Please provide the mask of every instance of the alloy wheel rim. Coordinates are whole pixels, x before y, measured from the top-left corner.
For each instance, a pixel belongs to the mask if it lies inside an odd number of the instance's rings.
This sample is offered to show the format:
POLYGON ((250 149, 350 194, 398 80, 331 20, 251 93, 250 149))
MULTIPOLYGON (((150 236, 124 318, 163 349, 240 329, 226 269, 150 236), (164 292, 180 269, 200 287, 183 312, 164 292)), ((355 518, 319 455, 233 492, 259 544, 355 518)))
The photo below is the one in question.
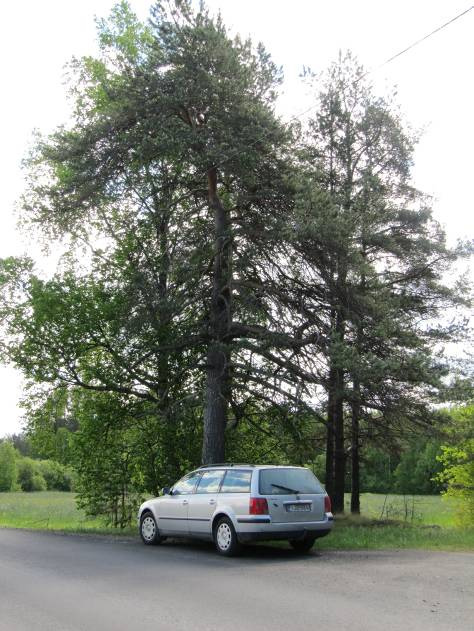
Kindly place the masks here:
POLYGON ((143 519, 142 524, 142 535, 145 540, 150 541, 154 538, 156 529, 155 522, 153 518, 148 516, 143 519))
POLYGON ((217 542, 220 549, 226 550, 230 547, 232 539, 232 533, 230 528, 227 523, 223 523, 219 525, 217 532, 217 542))

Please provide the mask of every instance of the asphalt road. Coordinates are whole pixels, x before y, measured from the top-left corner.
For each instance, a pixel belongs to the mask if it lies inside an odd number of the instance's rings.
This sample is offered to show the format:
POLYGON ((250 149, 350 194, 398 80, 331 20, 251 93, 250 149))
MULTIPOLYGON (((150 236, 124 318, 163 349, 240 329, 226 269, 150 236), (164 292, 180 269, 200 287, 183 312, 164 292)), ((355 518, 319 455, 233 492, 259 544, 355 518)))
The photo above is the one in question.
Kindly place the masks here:
POLYGON ((298 556, 293 551, 267 547, 250 547, 241 558, 229 559, 218 556, 209 544, 168 542, 158 547, 145 547, 137 540, 79 536, 0 529, 0 631, 149 631, 204 631, 301 630, 402 631, 474 630, 474 554, 414 551, 342 552, 318 552, 316 548, 309 556, 298 556))

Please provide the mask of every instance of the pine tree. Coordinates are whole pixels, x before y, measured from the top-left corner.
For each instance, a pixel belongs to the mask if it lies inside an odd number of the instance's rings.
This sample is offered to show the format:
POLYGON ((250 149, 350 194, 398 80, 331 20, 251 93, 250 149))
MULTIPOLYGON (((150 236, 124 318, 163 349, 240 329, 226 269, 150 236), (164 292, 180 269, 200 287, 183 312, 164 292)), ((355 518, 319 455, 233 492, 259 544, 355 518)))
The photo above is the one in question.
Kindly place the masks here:
POLYGON ((326 485, 333 497, 336 511, 344 510, 346 459, 350 452, 352 463, 352 512, 359 512, 359 477, 360 421, 384 425, 386 431, 395 423, 407 419, 423 423, 429 415, 429 391, 439 386, 443 369, 432 355, 434 343, 456 336, 456 327, 441 326, 436 319, 446 307, 465 303, 459 292, 444 285, 443 274, 464 249, 453 251, 448 248, 441 228, 432 217, 428 199, 413 187, 410 177, 415 139, 405 128, 393 101, 376 97, 367 81, 365 70, 348 54, 330 67, 319 97, 319 107, 309 126, 306 180, 301 189, 297 213, 300 229, 297 244, 303 258, 315 271, 314 303, 320 319, 322 295, 327 335, 321 347, 326 358, 327 432, 326 485), (347 447, 346 419, 350 417, 350 451, 347 447))
MULTIPOLYGON (((12 358, 37 380, 129 396, 154 404, 157 414, 169 422, 171 443, 175 413, 180 401, 203 398, 203 462, 223 461, 230 405, 234 416, 240 414, 249 373, 259 369, 249 365, 250 357, 263 352, 261 364, 274 362, 270 349, 293 344, 291 335, 269 323, 265 287, 258 271, 264 259, 274 254, 281 214, 290 206, 285 149, 290 136, 274 115, 273 104, 281 74, 261 45, 255 51, 249 42, 230 38, 220 18, 212 19, 204 7, 194 14, 188 2, 176 2, 169 7, 155 4, 150 25, 141 25, 124 1, 115 8, 111 20, 98 23, 102 57, 76 60, 72 65, 72 94, 76 104, 74 124, 38 141, 29 162, 30 184, 23 204, 26 217, 52 237, 70 237, 69 268, 47 284, 32 278, 28 299, 16 314, 23 324, 23 345, 12 346, 12 358), (78 273, 78 246, 84 243, 93 251, 85 271, 78 273), (31 308, 34 312, 33 326, 26 325, 31 308)), ((272 379, 264 378, 263 388, 272 390, 272 379)))

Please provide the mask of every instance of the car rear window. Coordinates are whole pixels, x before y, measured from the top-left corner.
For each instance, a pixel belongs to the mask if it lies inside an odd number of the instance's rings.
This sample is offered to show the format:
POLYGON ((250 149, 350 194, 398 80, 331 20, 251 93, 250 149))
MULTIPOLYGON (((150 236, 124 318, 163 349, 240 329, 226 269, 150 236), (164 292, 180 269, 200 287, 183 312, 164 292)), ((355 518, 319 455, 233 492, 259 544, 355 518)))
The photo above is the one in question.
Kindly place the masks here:
POLYGON ((227 470, 220 491, 222 493, 246 493, 250 492, 250 484, 252 472, 250 471, 227 470))
POLYGON ((324 489, 314 475, 309 469, 301 468, 276 468, 274 469, 264 469, 260 471, 259 482, 259 492, 263 495, 285 495, 297 493, 304 493, 319 494, 324 493, 324 489))

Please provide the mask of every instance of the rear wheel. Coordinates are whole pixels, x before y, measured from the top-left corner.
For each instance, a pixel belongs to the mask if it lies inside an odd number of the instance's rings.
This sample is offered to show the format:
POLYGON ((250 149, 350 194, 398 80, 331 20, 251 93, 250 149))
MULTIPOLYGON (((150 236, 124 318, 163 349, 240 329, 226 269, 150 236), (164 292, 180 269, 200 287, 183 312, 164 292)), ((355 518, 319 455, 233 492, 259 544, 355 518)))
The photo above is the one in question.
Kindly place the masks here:
POLYGON ((316 538, 313 536, 306 536, 302 539, 296 540, 289 540, 290 544, 295 551, 303 553, 309 552, 313 546, 316 538))
POLYGON ((214 539, 216 548, 219 553, 225 556, 237 556, 241 551, 242 547, 238 540, 234 527, 230 519, 226 517, 223 517, 218 520, 214 530, 214 539))
POLYGON ((157 545, 163 542, 165 539, 164 537, 160 536, 156 521, 152 513, 148 511, 143 513, 140 519, 140 535, 144 544, 147 545, 157 545))

